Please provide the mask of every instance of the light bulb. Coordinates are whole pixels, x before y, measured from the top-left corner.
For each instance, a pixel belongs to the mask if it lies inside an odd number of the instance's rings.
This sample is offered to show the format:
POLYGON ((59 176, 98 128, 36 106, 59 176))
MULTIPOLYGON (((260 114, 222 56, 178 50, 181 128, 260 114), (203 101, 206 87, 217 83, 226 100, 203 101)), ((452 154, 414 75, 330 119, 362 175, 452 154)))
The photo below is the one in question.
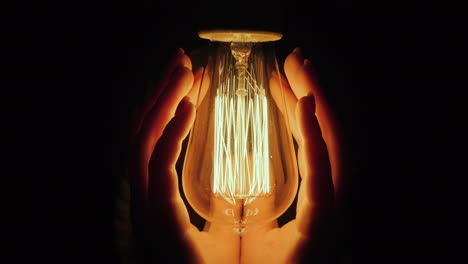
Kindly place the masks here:
POLYGON ((281 34, 270 32, 240 31, 205 31, 198 33, 200 37, 211 40, 208 63, 200 86, 199 105, 190 135, 184 162, 182 181, 183 190, 190 205, 199 215, 207 221, 233 227, 236 232, 244 232, 251 226, 262 224, 276 219, 292 204, 297 191, 298 177, 295 153, 284 101, 281 90, 276 92, 277 96, 273 97, 270 88, 270 79, 273 73, 278 71, 273 42, 281 38, 281 34))

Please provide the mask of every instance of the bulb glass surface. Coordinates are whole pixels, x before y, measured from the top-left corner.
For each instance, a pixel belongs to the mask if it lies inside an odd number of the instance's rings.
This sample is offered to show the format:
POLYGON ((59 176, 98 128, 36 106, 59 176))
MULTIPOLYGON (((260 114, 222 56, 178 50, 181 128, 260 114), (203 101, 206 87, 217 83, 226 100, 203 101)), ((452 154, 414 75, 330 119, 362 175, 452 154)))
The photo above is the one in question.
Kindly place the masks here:
POLYGON ((289 126, 284 99, 281 90, 276 92, 279 96, 273 97, 269 86, 273 72, 278 72, 273 42, 217 42, 211 42, 208 61, 200 88, 199 105, 190 136, 185 157, 182 179, 183 190, 190 205, 205 220, 231 226, 240 230, 277 219, 291 204, 297 192, 298 177, 295 153, 289 126), (203 97, 203 89, 209 89, 203 97))

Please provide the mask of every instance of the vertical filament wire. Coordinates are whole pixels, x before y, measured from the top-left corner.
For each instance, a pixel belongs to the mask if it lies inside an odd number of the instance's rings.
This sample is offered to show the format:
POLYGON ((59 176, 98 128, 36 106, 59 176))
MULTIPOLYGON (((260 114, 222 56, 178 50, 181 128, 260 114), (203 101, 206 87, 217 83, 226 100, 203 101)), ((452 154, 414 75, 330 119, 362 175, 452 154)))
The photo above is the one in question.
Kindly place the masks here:
POLYGON ((230 203, 235 204, 237 199, 245 199, 244 204, 250 203, 257 197, 270 193, 268 129, 267 101, 263 87, 259 87, 247 70, 245 81, 247 93, 237 93, 237 89, 245 85, 239 85, 239 80, 233 76, 220 84, 215 99, 214 153, 213 158, 214 166, 213 177, 213 193, 220 195, 230 203))

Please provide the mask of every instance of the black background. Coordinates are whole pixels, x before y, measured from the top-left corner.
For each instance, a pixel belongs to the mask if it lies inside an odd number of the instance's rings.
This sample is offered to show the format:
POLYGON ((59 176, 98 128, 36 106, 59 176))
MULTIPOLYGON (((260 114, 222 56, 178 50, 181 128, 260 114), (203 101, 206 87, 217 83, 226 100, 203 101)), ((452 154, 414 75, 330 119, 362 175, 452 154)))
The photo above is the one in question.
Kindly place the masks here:
MULTIPOLYGON (((143 101, 146 90, 157 81, 161 72, 178 47, 190 51, 208 44, 196 36, 200 4, 167 3, 163 4, 145 3, 145 10, 122 5, 118 8, 99 9, 94 6, 62 9, 13 8, 4 10, 2 36, 2 72, 6 72, 1 99, 3 168, 1 190, 2 210, 2 255, 12 263, 28 260, 68 263, 95 261, 118 264, 115 233, 116 203, 120 177, 124 176, 128 131, 134 109, 143 101)), ((289 2, 275 3, 284 20, 284 38, 277 43, 279 62, 294 48, 301 47, 316 69, 320 82, 341 124, 347 148, 349 168, 345 210, 342 217, 342 263, 410 261, 414 263, 461 263, 462 252, 466 247, 465 201, 466 149, 466 58, 466 11, 461 8, 442 8, 387 9, 351 8, 351 4, 338 4, 343 8, 325 9, 289 2)), ((431 6, 445 6, 438 2, 431 6)))

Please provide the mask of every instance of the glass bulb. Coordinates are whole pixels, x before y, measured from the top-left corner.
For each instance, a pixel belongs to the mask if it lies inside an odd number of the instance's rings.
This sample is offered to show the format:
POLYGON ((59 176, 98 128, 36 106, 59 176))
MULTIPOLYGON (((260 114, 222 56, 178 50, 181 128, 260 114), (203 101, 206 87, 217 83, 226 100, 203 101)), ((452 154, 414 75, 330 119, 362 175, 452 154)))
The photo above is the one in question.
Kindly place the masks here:
POLYGON ((297 192, 298 176, 294 147, 286 113, 279 110, 286 109, 282 91, 278 91, 279 96, 273 98, 270 89, 270 79, 273 73, 278 71, 273 42, 282 36, 271 32, 213 31, 199 32, 200 37, 211 39, 208 62, 199 90, 197 114, 191 131, 184 162, 182 181, 183 190, 190 205, 205 220, 233 227, 238 232, 244 232, 250 226, 262 224, 275 220, 291 205, 297 192))

